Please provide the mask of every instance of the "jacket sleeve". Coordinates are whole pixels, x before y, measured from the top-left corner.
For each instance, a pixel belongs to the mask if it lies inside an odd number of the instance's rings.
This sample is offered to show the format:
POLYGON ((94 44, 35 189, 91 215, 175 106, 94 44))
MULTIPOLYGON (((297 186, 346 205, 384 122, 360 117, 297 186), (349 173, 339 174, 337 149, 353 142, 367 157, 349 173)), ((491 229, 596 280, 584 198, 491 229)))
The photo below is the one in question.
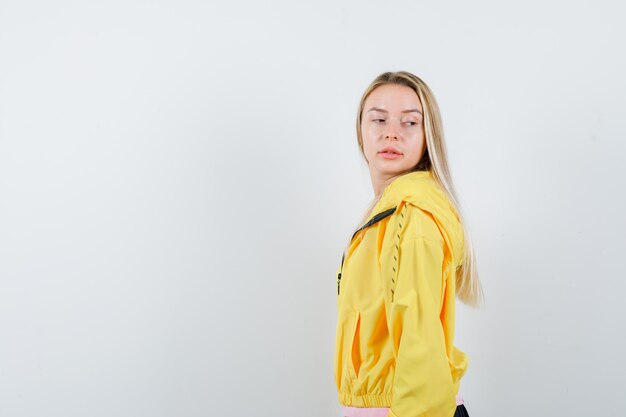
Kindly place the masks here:
POLYGON ((395 359, 395 372, 393 380, 392 399, 388 417, 452 417, 456 409, 456 388, 454 384, 446 350, 444 331, 440 317, 445 286, 444 243, 440 236, 426 234, 417 236, 411 234, 398 241, 396 256, 388 255, 387 265, 380 266, 391 269, 393 273, 388 296, 385 297, 388 327, 393 344, 395 359))

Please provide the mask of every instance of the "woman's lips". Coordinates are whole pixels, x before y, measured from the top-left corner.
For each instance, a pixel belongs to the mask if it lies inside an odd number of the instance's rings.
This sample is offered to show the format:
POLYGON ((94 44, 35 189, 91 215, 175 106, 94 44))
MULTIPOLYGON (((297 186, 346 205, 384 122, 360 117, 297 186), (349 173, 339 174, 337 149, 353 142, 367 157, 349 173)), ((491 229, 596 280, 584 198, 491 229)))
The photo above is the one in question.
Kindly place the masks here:
POLYGON ((402 156, 402 154, 399 154, 391 152, 379 152, 379 153, 383 158, 388 159, 396 159, 402 156))

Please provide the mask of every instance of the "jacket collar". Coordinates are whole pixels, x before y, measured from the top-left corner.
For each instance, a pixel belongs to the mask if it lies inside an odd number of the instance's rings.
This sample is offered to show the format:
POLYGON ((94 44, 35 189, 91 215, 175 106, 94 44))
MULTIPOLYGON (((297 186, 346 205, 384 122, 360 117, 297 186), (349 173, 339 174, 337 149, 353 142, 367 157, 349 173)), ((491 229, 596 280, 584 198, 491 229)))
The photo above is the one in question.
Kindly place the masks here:
POLYGON ((403 201, 408 201, 413 200, 425 191, 425 187, 430 188, 435 186, 431 171, 411 171, 411 172, 398 176, 390 183, 385 187, 379 200, 372 210, 368 221, 372 219, 383 212, 395 207, 403 201))
POLYGON ((358 229, 352 234, 352 240, 358 232, 391 215, 395 212, 398 205, 403 201, 416 201, 410 196, 415 196, 421 183, 422 186, 431 181, 431 187, 433 183, 431 171, 413 171, 397 177, 385 187, 379 200, 373 208, 367 221, 358 229))

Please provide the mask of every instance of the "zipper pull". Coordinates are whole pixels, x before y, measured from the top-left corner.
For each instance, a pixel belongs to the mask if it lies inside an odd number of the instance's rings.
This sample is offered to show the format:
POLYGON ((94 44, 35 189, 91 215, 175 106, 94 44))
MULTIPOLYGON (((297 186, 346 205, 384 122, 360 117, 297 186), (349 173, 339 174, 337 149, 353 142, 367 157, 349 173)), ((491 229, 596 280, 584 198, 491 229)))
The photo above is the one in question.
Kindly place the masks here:
POLYGON ((339 272, 338 275, 337 283, 338 287, 338 296, 340 292, 340 284, 341 276, 341 272, 339 272))
POLYGON ((343 254, 342 252, 342 257, 340 271, 338 274, 337 282, 338 288, 338 296, 340 292, 340 284, 341 276, 343 269, 344 260, 345 256, 345 251, 343 254))

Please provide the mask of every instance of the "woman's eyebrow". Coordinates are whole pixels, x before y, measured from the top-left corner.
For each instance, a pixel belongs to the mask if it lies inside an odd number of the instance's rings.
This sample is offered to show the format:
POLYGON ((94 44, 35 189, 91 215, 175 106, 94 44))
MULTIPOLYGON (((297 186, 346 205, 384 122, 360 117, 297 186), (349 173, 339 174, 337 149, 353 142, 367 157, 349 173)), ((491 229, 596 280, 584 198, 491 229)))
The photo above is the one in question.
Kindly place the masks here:
MULTIPOLYGON (((422 114, 422 112, 418 109, 406 109, 408 110, 404 110, 400 113, 418 112, 421 116, 422 114)), ((368 112, 372 111, 376 111, 386 113, 388 113, 388 111, 386 110, 374 107, 373 107, 369 109, 368 112)))

